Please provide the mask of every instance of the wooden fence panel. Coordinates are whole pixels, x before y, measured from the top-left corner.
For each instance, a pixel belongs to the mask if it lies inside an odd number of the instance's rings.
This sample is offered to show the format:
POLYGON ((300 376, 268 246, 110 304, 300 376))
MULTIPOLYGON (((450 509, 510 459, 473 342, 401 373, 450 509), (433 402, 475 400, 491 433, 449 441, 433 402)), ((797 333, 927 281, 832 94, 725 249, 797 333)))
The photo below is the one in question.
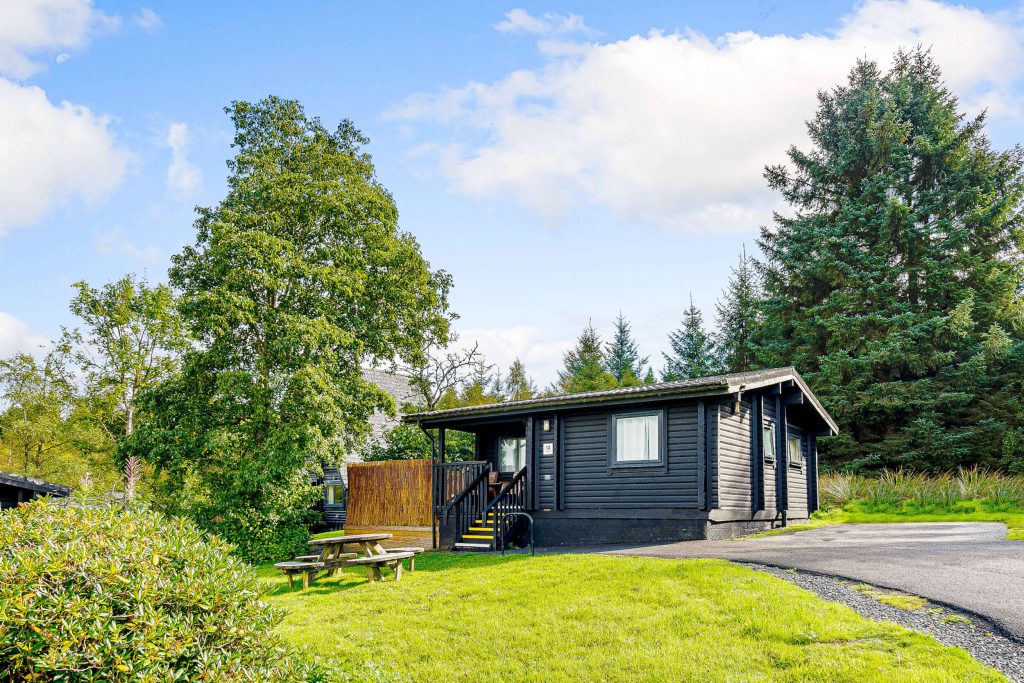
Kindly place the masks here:
POLYGON ((429 459, 421 459, 349 464, 347 469, 349 490, 346 526, 358 527, 381 526, 431 526, 432 464, 429 459))

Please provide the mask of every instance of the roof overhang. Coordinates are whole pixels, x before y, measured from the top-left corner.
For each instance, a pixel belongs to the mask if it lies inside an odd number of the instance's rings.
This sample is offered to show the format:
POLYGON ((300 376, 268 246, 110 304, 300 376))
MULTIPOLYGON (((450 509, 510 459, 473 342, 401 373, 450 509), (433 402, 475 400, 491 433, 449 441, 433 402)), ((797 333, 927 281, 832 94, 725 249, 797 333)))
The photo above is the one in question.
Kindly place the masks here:
POLYGON ((838 427, 796 370, 788 367, 657 384, 539 398, 485 405, 407 414, 402 418, 404 422, 426 428, 495 422, 523 417, 529 414, 552 410, 574 410, 605 406, 626 405, 678 398, 693 398, 735 395, 789 382, 798 388, 833 433, 838 434, 838 427))
POLYGON ((0 485, 4 485, 57 496, 68 496, 71 491, 70 487, 23 475, 5 472, 0 472, 0 485))

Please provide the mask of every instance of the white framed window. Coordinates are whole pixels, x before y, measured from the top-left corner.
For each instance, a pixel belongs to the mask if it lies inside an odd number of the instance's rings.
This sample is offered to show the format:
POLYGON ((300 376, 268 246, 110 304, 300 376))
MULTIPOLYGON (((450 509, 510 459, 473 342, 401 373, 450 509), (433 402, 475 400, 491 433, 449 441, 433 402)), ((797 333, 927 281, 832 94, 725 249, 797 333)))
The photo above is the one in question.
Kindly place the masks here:
POLYGON ((325 501, 327 505, 341 505, 345 503, 344 492, 344 486, 340 485, 327 485, 325 488, 325 501))
POLYGON ((664 455, 664 437, 663 433, 664 411, 659 410, 639 413, 627 413, 611 415, 611 436, 610 440, 611 452, 610 462, 614 466, 649 465, 663 463, 664 455))
POLYGON ((802 465, 804 460, 801 437, 797 435, 790 434, 788 437, 788 453, 789 463, 795 465, 802 465))
POLYGON ((511 438, 502 438, 499 442, 499 471, 503 473, 513 473, 517 472, 526 466, 526 439, 521 437, 515 437, 511 438))
POLYGON ((774 462, 776 457, 776 432, 774 423, 763 424, 762 430, 763 452, 765 461, 774 462))

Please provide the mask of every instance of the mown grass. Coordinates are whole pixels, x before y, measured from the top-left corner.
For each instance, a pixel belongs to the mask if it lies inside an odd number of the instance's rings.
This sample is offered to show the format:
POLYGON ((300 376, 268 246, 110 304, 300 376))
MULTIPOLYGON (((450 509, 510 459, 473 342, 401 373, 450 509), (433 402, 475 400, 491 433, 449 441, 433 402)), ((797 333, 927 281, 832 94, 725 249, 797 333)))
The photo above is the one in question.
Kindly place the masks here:
POLYGON ((278 629, 291 644, 307 646, 358 680, 401 681, 658 681, 671 680, 736 681, 868 681, 1005 680, 996 672, 978 663, 962 650, 942 646, 931 638, 888 623, 873 622, 840 605, 824 601, 782 579, 717 560, 671 560, 590 555, 500 556, 428 553, 417 559, 417 572, 405 575, 400 583, 368 584, 363 573, 346 569, 339 577, 322 579, 307 591, 289 592, 272 566, 259 569, 270 585, 269 600, 289 613, 278 629))
POLYGON ((857 584, 852 586, 852 588, 862 594, 883 603, 905 611, 916 611, 925 608, 928 604, 927 600, 922 597, 896 591, 890 591, 866 584, 857 584))
POLYGON ((339 537, 345 535, 344 530, 336 530, 334 531, 328 531, 315 534, 311 535, 311 539, 318 539, 339 537))

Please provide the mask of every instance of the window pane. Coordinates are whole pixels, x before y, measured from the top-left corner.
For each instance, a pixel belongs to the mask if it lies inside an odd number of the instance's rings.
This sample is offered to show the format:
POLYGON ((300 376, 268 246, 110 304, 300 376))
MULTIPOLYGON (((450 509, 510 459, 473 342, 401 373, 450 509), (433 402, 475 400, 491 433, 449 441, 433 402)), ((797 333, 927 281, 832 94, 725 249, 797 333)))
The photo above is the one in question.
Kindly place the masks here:
POLYGON ((801 438, 794 436, 789 436, 789 457, 791 462, 802 462, 803 456, 802 458, 801 438))
POLYGON ((659 441, 660 435, 658 415, 620 417, 616 418, 616 446, 615 461, 622 462, 655 461, 659 459, 659 441))
POLYGON ((763 445, 764 457, 767 459, 775 459, 775 431, 773 425, 767 425, 763 427, 763 445))
POLYGON ((526 462, 526 442, 525 438, 505 438, 500 441, 499 454, 499 470, 502 472, 517 472, 525 466, 526 462))
POLYGON ((326 500, 327 504, 331 505, 335 504, 335 486, 326 486, 326 500))

